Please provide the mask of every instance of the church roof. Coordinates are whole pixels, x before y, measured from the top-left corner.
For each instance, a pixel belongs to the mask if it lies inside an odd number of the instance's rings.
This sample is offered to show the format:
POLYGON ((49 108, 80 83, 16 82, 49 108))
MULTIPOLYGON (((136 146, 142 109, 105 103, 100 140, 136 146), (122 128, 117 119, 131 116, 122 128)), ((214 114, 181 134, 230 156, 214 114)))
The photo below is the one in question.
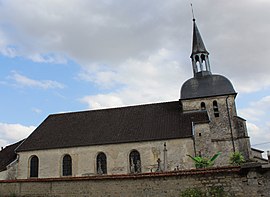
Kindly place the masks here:
POLYGON ((197 76, 188 80, 182 85, 181 92, 181 99, 187 99, 198 98, 214 96, 219 96, 223 95, 236 94, 236 93, 232 84, 226 77, 219 75, 214 75, 210 74, 212 75, 207 75, 197 76))
POLYGON ((48 116, 44 121, 24 142, 17 150, 18 152, 23 151, 61 148, 72 147, 98 145, 122 143, 148 141, 192 137, 192 122, 209 122, 208 116, 206 111, 202 111, 185 113, 181 112, 181 109, 179 101, 172 101, 174 102, 159 103, 125 107, 78 112, 57 114, 48 116))
POLYGON ((0 152, 0 172, 5 170, 7 169, 6 167, 15 160, 17 156, 15 152, 15 149, 24 141, 22 140, 14 144, 7 146, 3 149, 0 152))

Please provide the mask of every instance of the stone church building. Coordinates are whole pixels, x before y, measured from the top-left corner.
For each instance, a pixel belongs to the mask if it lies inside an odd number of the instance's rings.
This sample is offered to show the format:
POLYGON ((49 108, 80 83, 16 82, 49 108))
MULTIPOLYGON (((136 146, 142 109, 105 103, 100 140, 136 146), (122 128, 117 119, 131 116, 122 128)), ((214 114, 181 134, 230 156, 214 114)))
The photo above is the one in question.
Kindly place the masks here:
POLYGON ((230 166, 229 159, 230 154, 237 151, 241 152, 247 161, 253 159, 256 154, 259 158, 261 152, 255 149, 251 149, 245 120, 237 115, 235 100, 237 94, 232 84, 226 77, 212 73, 210 67, 209 56, 194 18, 193 23, 193 41, 191 57, 192 67, 194 76, 186 81, 182 86, 179 100, 167 102, 115 108, 67 113, 49 115, 33 132, 27 139, 7 147, 0 152, 0 158, 6 158, 0 161, 0 179, 56 178, 69 176, 76 177, 84 176, 141 173, 178 170, 194 168, 194 162, 186 155, 201 156, 209 158, 218 152, 222 153, 215 162, 216 166, 230 166))

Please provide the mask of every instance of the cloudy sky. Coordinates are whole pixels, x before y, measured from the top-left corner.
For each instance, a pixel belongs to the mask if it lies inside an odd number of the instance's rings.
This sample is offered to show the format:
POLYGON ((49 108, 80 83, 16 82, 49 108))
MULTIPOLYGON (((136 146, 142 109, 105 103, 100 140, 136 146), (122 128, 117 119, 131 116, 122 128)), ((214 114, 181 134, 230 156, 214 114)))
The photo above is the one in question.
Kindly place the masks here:
MULTIPOLYGON (((190 57, 191 48, 192 16, 190 6, 190 1, 184 0, 73 0, 0 0, 0 94, 1 98, 0 107, 0 146, 5 146, 28 136, 49 114, 62 112, 159 102, 178 100, 181 84, 192 76, 190 57)), ((251 142, 257 149, 270 150, 270 75, 270 62, 268 58, 270 54, 270 13, 270 0, 218 0, 194 0, 193 5, 198 26, 210 55, 210 61, 212 72, 224 75, 231 80, 238 94, 237 99, 238 115, 247 120, 251 142)))

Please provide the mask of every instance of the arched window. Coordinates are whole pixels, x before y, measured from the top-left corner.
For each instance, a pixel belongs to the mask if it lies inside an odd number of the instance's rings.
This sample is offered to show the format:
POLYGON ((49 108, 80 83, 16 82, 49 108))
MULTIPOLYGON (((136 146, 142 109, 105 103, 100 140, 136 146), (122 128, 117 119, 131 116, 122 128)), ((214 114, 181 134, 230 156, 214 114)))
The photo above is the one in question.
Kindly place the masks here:
POLYGON ((97 155, 96 161, 96 165, 97 169, 96 168, 97 174, 107 174, 107 161, 105 153, 101 152, 97 155))
POLYGON ((207 70, 206 67, 205 55, 203 54, 202 53, 201 58, 203 70, 207 70))
POLYGON ((130 166, 130 172, 133 173, 140 173, 141 171, 141 163, 140 154, 137 150, 133 150, 130 154, 129 156, 130 166))
POLYGON ((215 117, 219 117, 219 111, 217 101, 213 101, 213 107, 214 115, 215 117))
POLYGON ((204 102, 201 102, 201 110, 205 110, 206 108, 206 106, 204 102))
POLYGON ((65 176, 71 176, 72 174, 72 159, 70 155, 66 155, 63 157, 62 166, 62 175, 65 176))
POLYGON ((30 177, 38 177, 39 165, 39 160, 37 156, 32 156, 30 160, 30 177))

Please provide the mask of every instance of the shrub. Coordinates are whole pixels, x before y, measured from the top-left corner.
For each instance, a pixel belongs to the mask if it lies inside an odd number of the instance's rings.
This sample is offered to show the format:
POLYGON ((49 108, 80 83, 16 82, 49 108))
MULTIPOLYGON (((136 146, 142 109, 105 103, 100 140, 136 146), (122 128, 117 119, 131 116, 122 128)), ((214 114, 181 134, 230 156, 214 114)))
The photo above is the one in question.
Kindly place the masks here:
POLYGON ((225 192, 223 187, 221 186, 215 186, 211 187, 208 191, 209 196, 208 194, 208 196, 215 197, 225 197, 227 196, 225 192))
POLYGON ((227 196, 222 186, 211 186, 213 187, 209 187, 206 192, 203 191, 197 188, 189 188, 183 191, 180 195, 180 197, 227 197, 227 196))
POLYGON ((238 166, 245 162, 244 156, 239 152, 235 152, 231 154, 230 158, 230 162, 233 166, 234 165, 238 166))
POLYGON ((216 154, 211 158, 210 159, 198 156, 194 157, 190 156, 192 155, 186 155, 189 157, 194 161, 196 169, 197 168, 205 168, 210 167, 214 165, 214 162, 218 157, 221 153, 222 152, 219 152, 216 154))
POLYGON ((189 188, 182 192, 180 196, 183 197, 201 197, 205 196, 204 192, 203 192, 200 190, 196 188, 189 188))

